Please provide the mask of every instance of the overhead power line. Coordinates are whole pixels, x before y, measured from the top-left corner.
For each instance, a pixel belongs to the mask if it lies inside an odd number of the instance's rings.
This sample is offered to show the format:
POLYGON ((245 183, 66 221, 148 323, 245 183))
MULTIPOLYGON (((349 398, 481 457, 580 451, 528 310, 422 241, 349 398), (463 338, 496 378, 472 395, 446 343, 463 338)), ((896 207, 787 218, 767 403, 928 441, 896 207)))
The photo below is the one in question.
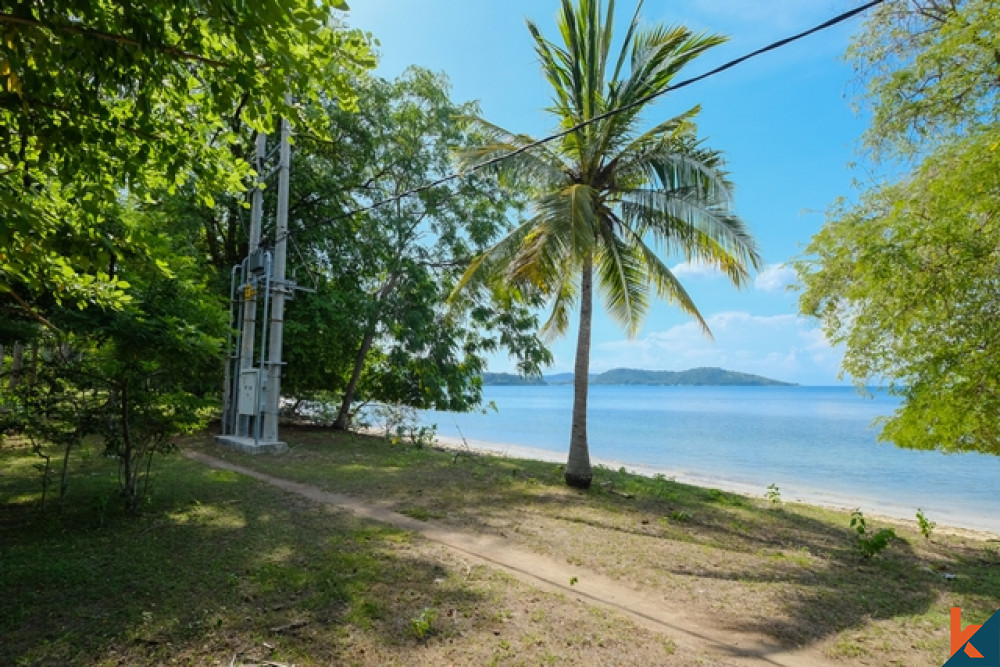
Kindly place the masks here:
POLYGON ((827 29, 852 18, 884 2, 886 0, 872 0, 865 4, 840 14, 812 28, 771 43, 763 47, 727 62, 707 72, 685 80, 623 106, 605 112, 562 131, 549 135, 504 154, 497 156, 464 171, 456 172, 364 207, 352 210, 333 218, 337 220, 367 212, 463 177, 497 163, 573 133, 592 124, 618 114, 631 110, 665 94, 688 86, 721 73, 751 59, 827 29))

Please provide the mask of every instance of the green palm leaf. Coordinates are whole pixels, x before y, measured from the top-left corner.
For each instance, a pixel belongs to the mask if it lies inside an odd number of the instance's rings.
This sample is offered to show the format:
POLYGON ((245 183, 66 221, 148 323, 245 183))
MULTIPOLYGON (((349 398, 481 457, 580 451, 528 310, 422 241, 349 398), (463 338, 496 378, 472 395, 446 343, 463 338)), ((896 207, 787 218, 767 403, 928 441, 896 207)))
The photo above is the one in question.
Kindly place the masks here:
POLYGON ((690 61, 725 40, 718 35, 696 34, 681 26, 640 27, 638 4, 616 55, 612 58, 614 0, 562 0, 557 20, 560 42, 549 41, 532 21, 526 22, 543 72, 552 88, 552 112, 564 137, 545 145, 477 118, 466 119, 483 138, 481 145, 456 156, 462 169, 483 168, 504 186, 522 188, 533 196, 531 215, 469 266, 461 286, 482 272, 511 285, 524 284, 548 296, 550 313, 542 332, 550 336, 566 332, 574 309, 580 312, 573 421, 566 481, 577 486, 589 486, 591 476, 585 418, 593 285, 595 281, 608 314, 632 336, 638 333, 653 296, 668 300, 695 319, 709 336, 708 326, 688 293, 662 257, 677 256, 718 268, 737 286, 745 285, 762 260, 747 226, 732 213, 732 190, 720 153, 700 145, 693 121, 699 110, 697 106, 639 131, 641 115, 690 61))

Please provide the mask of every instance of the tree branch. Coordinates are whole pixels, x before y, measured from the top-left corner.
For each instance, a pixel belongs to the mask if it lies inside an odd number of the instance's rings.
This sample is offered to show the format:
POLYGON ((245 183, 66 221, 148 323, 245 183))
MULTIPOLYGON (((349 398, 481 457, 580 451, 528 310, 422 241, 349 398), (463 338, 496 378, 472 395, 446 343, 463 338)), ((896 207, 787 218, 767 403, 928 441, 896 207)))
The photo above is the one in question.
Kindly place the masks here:
MULTIPOLYGON (((0 23, 22 25, 47 29, 58 32, 63 32, 141 48, 145 46, 137 40, 121 35, 70 25, 47 24, 37 19, 4 14, 0 14, 0 23)), ((177 47, 164 44, 151 44, 152 48, 181 59, 197 62, 219 68, 231 68, 232 64, 185 51, 177 47)))
POLYGON ((62 333, 62 331, 34 309, 13 290, 8 287, 8 293, 26 312, 30 317, 45 326, 57 332, 62 333))

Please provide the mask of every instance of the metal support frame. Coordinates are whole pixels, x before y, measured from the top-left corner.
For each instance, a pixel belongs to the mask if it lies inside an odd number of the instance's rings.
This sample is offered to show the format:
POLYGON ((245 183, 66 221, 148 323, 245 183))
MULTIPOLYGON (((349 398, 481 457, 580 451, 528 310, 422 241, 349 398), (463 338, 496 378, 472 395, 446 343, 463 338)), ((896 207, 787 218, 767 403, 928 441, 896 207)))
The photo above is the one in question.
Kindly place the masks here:
POLYGON ((256 140, 255 165, 258 180, 252 195, 248 257, 232 270, 230 296, 230 324, 236 334, 229 337, 229 353, 226 364, 222 426, 222 435, 217 438, 220 444, 251 453, 286 451, 288 445, 278 440, 278 423, 280 403, 281 351, 283 334, 284 304, 290 283, 285 280, 286 260, 287 217, 290 161, 289 123, 282 119, 279 147, 279 180, 274 253, 260 250, 260 238, 263 213, 263 188, 265 162, 268 156, 266 135, 259 133, 256 140), (240 410, 243 381, 249 374, 254 377, 252 411, 240 410), (258 317, 269 323, 269 331, 260 326, 258 342, 258 317), (262 304, 258 295, 263 292, 262 304))

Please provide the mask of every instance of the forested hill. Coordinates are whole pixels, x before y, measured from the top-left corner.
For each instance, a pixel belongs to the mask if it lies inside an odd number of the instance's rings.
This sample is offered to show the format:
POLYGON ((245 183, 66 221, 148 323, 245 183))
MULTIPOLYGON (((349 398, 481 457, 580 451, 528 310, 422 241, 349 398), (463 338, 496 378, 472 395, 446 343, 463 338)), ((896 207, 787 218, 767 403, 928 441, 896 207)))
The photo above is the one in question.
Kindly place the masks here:
MULTIPOLYGON (((591 376, 590 384, 611 385, 667 385, 690 386, 794 386, 794 383, 788 383, 761 376, 722 369, 701 367, 684 371, 656 371, 620 368, 591 376)), ((568 384, 572 382, 572 374, 568 373, 546 376, 544 380, 537 378, 523 378, 517 375, 504 373, 483 373, 483 385, 523 385, 568 384)))
POLYGON ((614 369, 603 373, 591 380, 591 384, 612 385, 676 385, 697 386, 701 385, 720 386, 793 386, 793 383, 788 383, 756 375, 717 368, 702 367, 683 371, 655 371, 632 369, 614 369))
POLYGON ((483 385, 543 385, 547 384, 541 377, 533 377, 527 378, 516 374, 506 373, 493 373, 487 372, 483 374, 483 385))

